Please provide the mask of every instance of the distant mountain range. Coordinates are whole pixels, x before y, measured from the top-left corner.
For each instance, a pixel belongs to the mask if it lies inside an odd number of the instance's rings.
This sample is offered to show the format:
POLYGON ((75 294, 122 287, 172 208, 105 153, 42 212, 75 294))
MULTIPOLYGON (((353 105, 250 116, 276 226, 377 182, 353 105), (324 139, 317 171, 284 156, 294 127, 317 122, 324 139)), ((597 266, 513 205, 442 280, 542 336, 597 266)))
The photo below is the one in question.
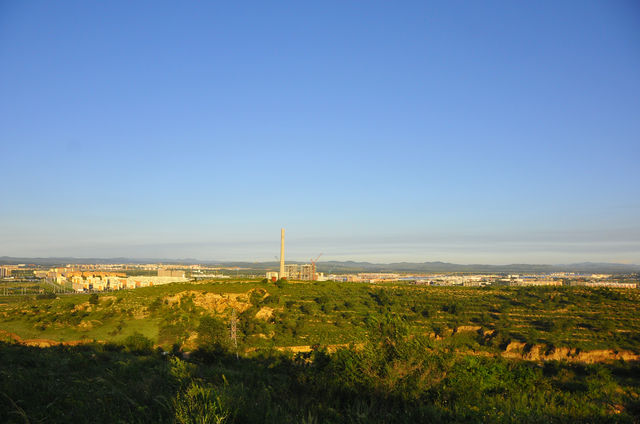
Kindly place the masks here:
MULTIPOLYGON (((513 273, 577 272, 582 273, 635 273, 640 272, 640 265, 636 264, 601 263, 588 262, 569 264, 515 264, 499 265, 471 264, 467 265, 442 262, 424 262, 420 263, 402 262, 385 264, 365 262, 343 261, 325 261, 318 263, 318 271, 328 273, 385 272, 420 273, 445 272, 513 273)), ((0 265, 31 264, 46 266, 52 266, 70 264, 140 264, 151 263, 174 264, 198 264, 246 268, 258 271, 264 271, 268 269, 277 270, 279 263, 275 261, 261 262, 233 261, 203 261, 191 258, 177 259, 137 258, 79 258, 67 257, 23 258, 2 256, 0 260, 0 265)), ((287 263, 304 263, 289 261, 287 263)))

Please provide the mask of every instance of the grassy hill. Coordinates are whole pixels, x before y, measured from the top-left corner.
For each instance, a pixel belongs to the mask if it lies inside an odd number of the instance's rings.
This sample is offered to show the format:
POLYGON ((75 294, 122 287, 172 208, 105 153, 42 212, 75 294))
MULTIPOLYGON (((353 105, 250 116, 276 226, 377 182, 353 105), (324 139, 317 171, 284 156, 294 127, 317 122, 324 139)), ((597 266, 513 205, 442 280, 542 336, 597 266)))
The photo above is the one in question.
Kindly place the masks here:
POLYGON ((362 342, 366 338, 369 325, 379 317, 390 314, 399 318, 407 325, 411 334, 429 335, 433 338, 465 339, 464 345, 473 350, 489 350, 506 346, 510 341, 585 350, 604 349, 622 349, 640 353, 640 317, 635 313, 640 294, 634 290, 620 291, 584 288, 497 288, 431 287, 402 284, 377 285, 325 282, 264 283, 257 281, 208 282, 175 284, 102 294, 92 304, 87 294, 61 295, 54 299, 35 299, 31 297, 6 297, 0 300, 0 329, 26 339, 43 339, 57 341, 97 340, 118 342, 138 331, 168 351, 175 343, 188 350, 196 348, 197 329, 203 316, 215 317, 228 325, 233 308, 237 313, 239 350, 274 347, 346 344, 362 342))

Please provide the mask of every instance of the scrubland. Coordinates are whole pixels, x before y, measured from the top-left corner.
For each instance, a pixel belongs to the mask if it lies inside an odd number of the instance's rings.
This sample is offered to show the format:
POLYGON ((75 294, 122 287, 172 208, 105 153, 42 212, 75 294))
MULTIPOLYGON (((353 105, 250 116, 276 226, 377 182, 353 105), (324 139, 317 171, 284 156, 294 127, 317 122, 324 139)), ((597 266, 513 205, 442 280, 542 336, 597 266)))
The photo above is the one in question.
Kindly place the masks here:
POLYGON ((573 287, 531 288, 499 288, 426 287, 403 284, 378 285, 322 282, 213 281, 177 284, 101 294, 0 298, 0 421, 7 422, 288 422, 322 423, 333 422, 637 422, 640 411, 640 318, 637 313, 638 292, 573 287), (236 340, 230 339, 230 323, 235 315, 236 340))

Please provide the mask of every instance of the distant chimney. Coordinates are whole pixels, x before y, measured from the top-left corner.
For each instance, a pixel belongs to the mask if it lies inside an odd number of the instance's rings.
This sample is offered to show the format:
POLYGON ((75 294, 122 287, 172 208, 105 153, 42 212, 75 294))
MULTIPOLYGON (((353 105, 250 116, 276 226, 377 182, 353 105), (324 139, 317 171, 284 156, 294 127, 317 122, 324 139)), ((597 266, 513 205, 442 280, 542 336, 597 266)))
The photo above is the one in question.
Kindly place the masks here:
POLYGON ((279 279, 282 279, 286 277, 285 274, 285 261, 284 257, 285 247, 285 229, 281 227, 281 238, 280 259, 280 264, 279 279))

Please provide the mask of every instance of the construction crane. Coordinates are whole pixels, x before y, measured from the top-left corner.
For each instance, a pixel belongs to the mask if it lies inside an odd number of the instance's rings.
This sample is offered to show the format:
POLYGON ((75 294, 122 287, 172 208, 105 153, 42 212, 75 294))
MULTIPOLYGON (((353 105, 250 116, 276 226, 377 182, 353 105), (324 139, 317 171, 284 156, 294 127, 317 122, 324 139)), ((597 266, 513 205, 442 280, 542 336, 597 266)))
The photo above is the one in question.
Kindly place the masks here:
POLYGON ((317 280, 316 265, 316 264, 318 260, 323 254, 324 253, 320 253, 315 259, 310 259, 310 261, 312 265, 312 276, 313 280, 317 280))

